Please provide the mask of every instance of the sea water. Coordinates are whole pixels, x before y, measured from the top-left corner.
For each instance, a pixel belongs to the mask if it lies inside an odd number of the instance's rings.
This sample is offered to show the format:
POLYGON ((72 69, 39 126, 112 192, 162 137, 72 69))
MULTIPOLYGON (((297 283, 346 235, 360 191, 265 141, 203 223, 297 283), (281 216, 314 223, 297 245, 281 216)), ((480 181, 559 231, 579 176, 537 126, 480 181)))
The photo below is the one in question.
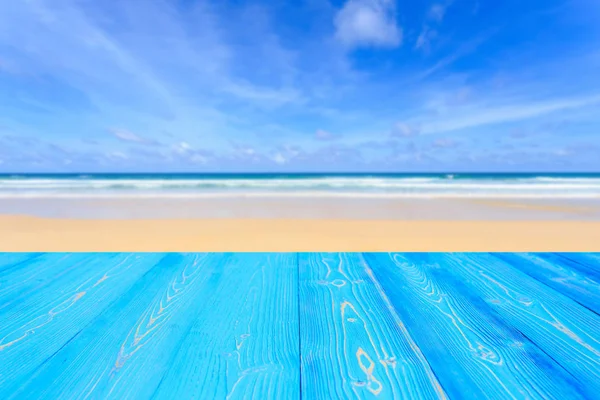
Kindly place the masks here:
POLYGON ((600 174, 446 174, 424 174, 17 174, 0 174, 0 198, 193 198, 228 197, 335 197, 380 198, 539 198, 556 199, 560 198, 587 199, 600 198, 600 174))

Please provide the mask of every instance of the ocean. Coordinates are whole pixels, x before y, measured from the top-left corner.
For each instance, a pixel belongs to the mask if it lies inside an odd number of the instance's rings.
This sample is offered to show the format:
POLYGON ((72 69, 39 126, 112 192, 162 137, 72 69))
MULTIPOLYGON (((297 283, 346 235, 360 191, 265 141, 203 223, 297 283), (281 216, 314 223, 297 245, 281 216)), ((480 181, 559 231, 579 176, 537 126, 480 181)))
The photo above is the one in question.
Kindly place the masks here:
POLYGON ((0 198, 135 198, 139 197, 156 198, 260 197, 341 197, 374 198, 564 198, 600 198, 600 173, 576 174, 572 173, 516 174, 465 174, 461 173, 445 174, 423 173, 419 174, 269 174, 0 174, 0 198))

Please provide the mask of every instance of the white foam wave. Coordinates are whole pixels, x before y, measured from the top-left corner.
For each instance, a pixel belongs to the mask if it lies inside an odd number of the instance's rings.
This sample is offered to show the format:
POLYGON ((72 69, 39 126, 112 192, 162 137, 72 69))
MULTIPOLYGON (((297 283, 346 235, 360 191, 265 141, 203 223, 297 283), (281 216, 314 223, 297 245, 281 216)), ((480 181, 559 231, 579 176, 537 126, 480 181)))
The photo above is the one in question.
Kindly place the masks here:
POLYGON ((380 193, 358 192, 329 192, 319 191, 311 192, 306 191, 302 192, 227 192, 193 193, 155 192, 139 193, 130 192, 120 193, 62 193, 32 192, 28 193, 20 192, 0 192, 0 199, 202 199, 243 198, 323 198, 386 199, 462 199, 466 198, 479 199, 491 198, 522 199, 600 199, 600 193, 564 193, 556 194, 534 193, 492 193, 488 192, 476 193, 418 193, 380 193))
POLYGON ((539 189, 543 190, 560 189, 600 189, 600 179, 585 178, 580 180, 572 179, 558 179, 538 181, 534 179, 512 180, 449 180, 434 178, 421 179, 417 178, 375 179, 365 178, 356 179, 344 178, 326 179, 271 179, 267 180, 243 179, 167 180, 163 179, 147 180, 98 180, 76 179, 67 180, 55 179, 0 180, 0 190, 22 189, 43 190, 52 190, 56 189, 73 190, 127 189, 138 190, 224 188, 239 189, 249 188, 264 189, 278 188, 283 189, 329 188, 338 189, 350 188, 379 189, 395 188, 404 189, 410 188, 421 189, 472 189, 476 188, 520 190, 525 189, 539 189))
POLYGON ((600 178, 546 178, 542 177, 507 179, 475 179, 432 177, 404 177, 400 178, 378 177, 339 177, 272 179, 222 179, 218 178, 202 179, 90 179, 82 176, 72 179, 12 178, 0 180, 0 198, 31 198, 46 197, 57 198, 140 197, 185 198, 242 196, 247 197, 269 196, 298 197, 389 197, 397 198, 408 197, 416 198, 421 197, 497 197, 592 198, 600 197, 600 178))

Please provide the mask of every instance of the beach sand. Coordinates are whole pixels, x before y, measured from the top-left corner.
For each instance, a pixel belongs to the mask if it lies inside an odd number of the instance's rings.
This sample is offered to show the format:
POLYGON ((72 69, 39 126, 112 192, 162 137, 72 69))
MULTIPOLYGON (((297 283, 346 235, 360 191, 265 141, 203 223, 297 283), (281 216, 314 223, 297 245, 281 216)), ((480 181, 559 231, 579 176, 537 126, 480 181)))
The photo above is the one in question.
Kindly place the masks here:
POLYGON ((0 201, 0 251, 115 251, 133 251, 154 252, 179 251, 513 251, 600 251, 600 205, 598 201, 484 200, 429 200, 407 199, 400 200, 272 199, 223 199, 185 200, 163 199, 128 200, 36 199, 4 200, 0 201))
POLYGON ((210 219, 196 220, 84 220, 50 219, 22 216, 2 216, 0 220, 0 251, 21 251, 25 252, 48 251, 140 251, 144 252, 195 251, 600 251, 600 222, 566 221, 397 221, 371 220, 210 219))
POLYGON ((54 219, 24 216, 1 216, 0 221, 0 251, 21 251, 25 252, 52 251, 70 252, 75 251, 140 251, 145 252, 192 251, 513 251, 600 251, 600 222, 572 221, 423 221, 379 220, 241 219, 137 220, 86 220, 54 219))

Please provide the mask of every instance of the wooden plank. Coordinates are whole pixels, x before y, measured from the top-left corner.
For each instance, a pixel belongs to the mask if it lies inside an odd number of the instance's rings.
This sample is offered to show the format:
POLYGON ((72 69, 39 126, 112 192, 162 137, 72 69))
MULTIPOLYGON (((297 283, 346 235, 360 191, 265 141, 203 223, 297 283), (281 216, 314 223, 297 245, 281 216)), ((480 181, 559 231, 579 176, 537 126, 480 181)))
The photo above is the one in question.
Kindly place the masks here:
POLYGON ((600 253, 584 252, 575 252, 577 253, 569 252, 556 252, 554 253, 541 253, 541 255, 549 256, 556 255, 562 256, 568 258, 577 259, 584 263, 588 264, 596 271, 600 271, 600 253))
MULTIPOLYGON (((141 276, 149 280, 149 271, 165 270, 165 257, 157 254, 121 254, 115 262, 102 265, 92 279, 81 277, 77 286, 55 297, 40 297, 38 301, 30 305, 31 309, 16 318, 2 335, 2 346, 0 353, 3 361, 0 365, 0 398, 8 398, 19 393, 23 396, 37 394, 33 397, 39 397, 48 382, 52 382, 51 376, 66 371, 68 363, 75 362, 77 350, 64 358, 62 351, 72 348, 74 340, 83 332, 89 332, 90 336, 97 334, 111 335, 113 323, 118 326, 118 321, 111 321, 106 325, 96 324, 99 315, 112 303, 128 291, 141 276), (47 377, 46 381, 35 380, 35 386, 28 386, 28 382, 35 377, 47 377)), ((82 371, 90 372, 85 366, 81 366, 82 371)), ((71 286, 71 282, 65 282, 65 286, 71 286)), ((95 256, 102 259, 101 254, 95 256)))
MULTIPOLYGON (((473 286, 485 285, 478 281, 466 283, 453 274, 458 270, 464 271, 462 257, 443 254, 367 254, 365 257, 398 313, 422 350, 444 389, 450 397, 465 399, 476 398, 502 399, 513 398, 581 398, 591 394, 580 387, 579 381, 562 368, 518 330, 507 324, 488 303, 472 291, 473 286)), ((473 268, 485 268, 479 263, 473 268)), ((522 278, 531 279, 522 274, 522 278)))
MULTIPOLYGON (((440 255, 447 267, 461 280, 504 321, 512 326, 575 378, 580 388, 590 397, 594 393, 600 393, 600 317, 569 298, 524 274, 509 264, 488 254, 440 255)), ((553 380, 561 375, 553 371, 553 380)))
POLYGON ((547 259, 536 254, 526 253, 498 253, 493 255, 508 263, 515 268, 561 293, 569 297, 583 306, 600 315, 600 283, 588 276, 583 274, 579 271, 570 267, 562 262, 554 262, 547 259))
POLYGON ((596 262, 596 263, 600 263, 600 253, 593 253, 587 252, 589 253, 579 253, 588 258, 596 262))
POLYGON ((300 397, 300 383, 298 329, 297 256, 293 254, 235 254, 219 268, 223 275, 208 286, 201 300, 202 307, 192 319, 193 325, 183 340, 179 341, 177 353, 169 361, 170 366, 153 398, 171 399, 176 398, 195 399, 229 398, 296 399, 300 397))
POLYGON ((600 261, 593 254, 587 253, 536 253, 541 257, 551 262, 559 264, 574 270, 587 277, 594 280, 596 282, 600 282, 600 261))
POLYGON ((600 294, 596 277, 600 264, 599 254, 358 254, 354 253, 320 254, 40 254, 11 253, 0 256, 0 398, 284 398, 443 398, 447 395, 452 398, 593 398, 600 390, 600 318, 595 312, 600 294))
POLYGON ((434 398, 445 398, 445 394, 425 358, 393 308, 383 290, 360 254, 352 253, 322 254, 314 253, 300 254, 299 266, 300 272, 300 337, 302 360, 302 396, 311 399, 340 398, 434 398))
POLYGON ((40 257, 43 253, 0 253, 0 279, 8 271, 14 268, 18 268, 22 264, 33 261, 35 258, 40 257))
POLYGON ((13 315, 21 316, 28 311, 35 311, 35 304, 57 300, 60 304, 62 295, 71 292, 88 280, 99 279, 106 271, 106 265, 113 266, 123 260, 123 255, 109 254, 98 256, 98 254, 74 254, 55 253, 43 255, 32 262, 28 262, 26 268, 19 268, 0 280, 0 318, 11 320, 13 315))
MULTIPOLYGON (((44 280, 48 280, 52 279, 66 269, 72 269, 73 265, 90 258, 84 254, 50 253, 45 254, 31 255, 22 254, 17 263, 9 262, 0 274, 0 310, 8 307, 10 301, 15 299, 18 291, 25 290, 33 282, 38 283, 44 280)), ((4 259, 6 253, 0 253, 2 259, 4 259)))

